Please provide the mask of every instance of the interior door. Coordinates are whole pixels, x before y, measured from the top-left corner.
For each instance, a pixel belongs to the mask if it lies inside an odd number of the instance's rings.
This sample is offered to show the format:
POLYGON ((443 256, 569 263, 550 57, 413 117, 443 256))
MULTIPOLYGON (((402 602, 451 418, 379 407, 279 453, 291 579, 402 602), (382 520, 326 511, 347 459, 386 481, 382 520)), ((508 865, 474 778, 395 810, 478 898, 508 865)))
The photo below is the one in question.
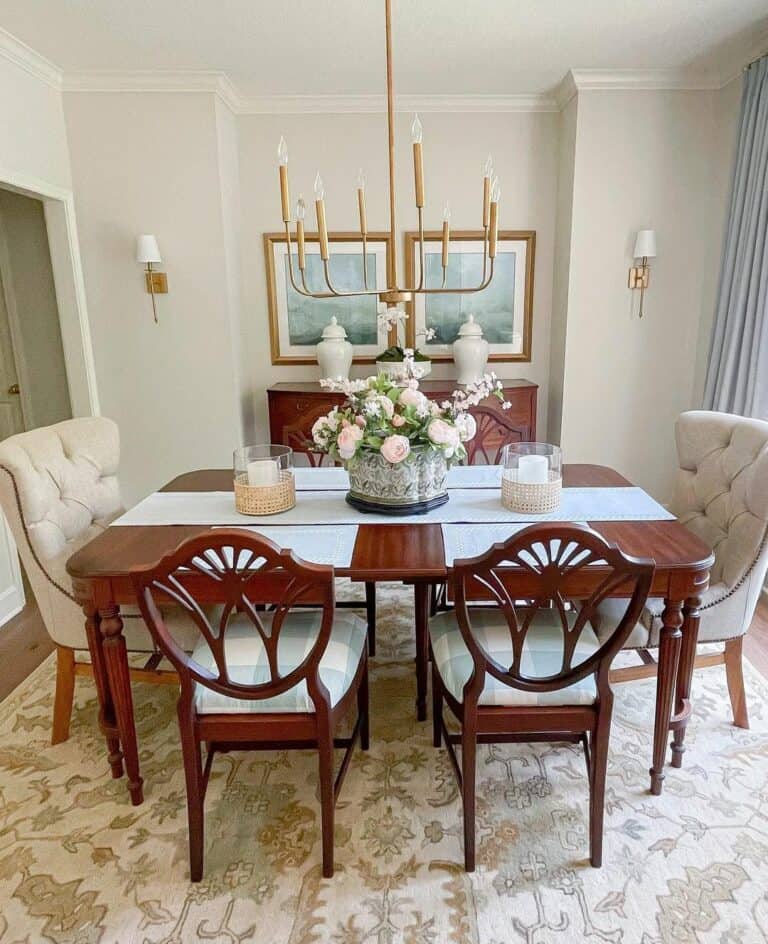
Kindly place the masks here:
POLYGON ((14 434, 24 430, 24 422, 21 405, 20 391, 11 341, 11 334, 1 281, 0 283, 0 441, 14 434))

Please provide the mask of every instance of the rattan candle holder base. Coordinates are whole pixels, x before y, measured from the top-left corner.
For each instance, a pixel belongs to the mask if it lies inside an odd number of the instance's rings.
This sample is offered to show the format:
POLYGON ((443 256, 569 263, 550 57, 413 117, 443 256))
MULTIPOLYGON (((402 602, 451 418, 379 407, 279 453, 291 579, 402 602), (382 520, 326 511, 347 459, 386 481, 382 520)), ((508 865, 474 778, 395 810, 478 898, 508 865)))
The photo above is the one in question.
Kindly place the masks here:
POLYGON ((296 503, 294 475, 292 471, 281 471, 280 476, 280 482, 274 485, 254 486, 248 484, 247 474, 242 474, 236 477, 234 481, 235 504, 238 513, 257 516, 278 514, 294 507, 296 503))
POLYGON ((561 501, 562 477, 552 477, 548 483, 535 484, 521 483, 514 479, 502 476, 502 504, 510 510, 521 513, 542 514, 552 512, 558 508, 561 501))

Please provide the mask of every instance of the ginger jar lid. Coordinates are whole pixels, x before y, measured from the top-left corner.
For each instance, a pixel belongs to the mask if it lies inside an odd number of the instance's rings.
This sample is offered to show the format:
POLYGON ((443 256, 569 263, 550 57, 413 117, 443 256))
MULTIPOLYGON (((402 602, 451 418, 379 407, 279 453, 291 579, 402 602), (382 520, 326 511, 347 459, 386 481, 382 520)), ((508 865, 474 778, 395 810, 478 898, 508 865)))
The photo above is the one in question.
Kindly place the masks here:
POLYGON ((460 326, 458 333, 459 337, 482 337, 483 332, 480 324, 475 321, 473 314, 469 314, 467 321, 460 326))
POLYGON ((322 330, 322 338, 325 340, 332 339, 347 339, 347 334, 343 326, 338 323, 336 316, 332 316, 330 323, 322 330))

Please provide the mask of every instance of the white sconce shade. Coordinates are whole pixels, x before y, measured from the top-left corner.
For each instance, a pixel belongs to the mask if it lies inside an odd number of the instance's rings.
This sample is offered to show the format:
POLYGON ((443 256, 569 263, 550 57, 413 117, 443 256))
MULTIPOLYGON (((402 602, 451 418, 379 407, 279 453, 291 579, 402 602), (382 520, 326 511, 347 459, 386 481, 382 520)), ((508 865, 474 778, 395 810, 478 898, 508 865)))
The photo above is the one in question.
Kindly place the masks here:
POLYGON ((146 234, 137 236, 136 249, 136 261, 142 264, 159 263, 162 261, 156 237, 150 234, 146 234))
POLYGON ((633 258, 652 258, 657 256, 656 237, 655 231, 650 229, 638 231, 634 248, 633 258))

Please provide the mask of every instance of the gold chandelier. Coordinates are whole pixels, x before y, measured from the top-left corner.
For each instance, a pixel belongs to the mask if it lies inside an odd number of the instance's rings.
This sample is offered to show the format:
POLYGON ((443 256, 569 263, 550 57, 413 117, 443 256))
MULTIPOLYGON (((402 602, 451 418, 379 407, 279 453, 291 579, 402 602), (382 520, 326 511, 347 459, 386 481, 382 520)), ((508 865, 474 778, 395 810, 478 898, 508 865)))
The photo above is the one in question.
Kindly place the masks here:
POLYGON ((285 139, 281 137, 278 148, 279 172, 282 214, 286 235, 289 278, 294 290, 302 295, 316 299, 326 298, 377 295, 380 302, 391 308, 411 301, 415 295, 444 294, 469 294, 481 291, 489 285, 493 277, 498 235, 498 207, 500 192, 498 177, 494 176, 491 156, 486 160, 483 172, 483 201, 482 218, 483 240, 483 265, 481 282, 476 286, 468 288, 446 288, 450 235, 450 212, 446 203, 442 229, 442 281, 439 287, 426 286, 423 211, 425 203, 422 149, 422 126, 417 114, 411 127, 414 170, 414 192, 418 218, 419 242, 419 268, 417 285, 402 287, 398 284, 396 234, 394 100, 392 56, 391 0, 385 0, 390 225, 391 245, 388 264, 386 292, 369 286, 367 267, 367 228, 365 194, 365 178, 360 171, 357 192, 362 250, 363 285, 355 291, 339 291, 334 286, 329 273, 329 254, 323 184, 318 171, 314 186, 318 239, 326 287, 318 292, 307 285, 304 223, 307 205, 300 196, 296 206, 296 236, 299 276, 298 283, 295 277, 291 245, 291 214, 288 175, 288 152, 285 139))

